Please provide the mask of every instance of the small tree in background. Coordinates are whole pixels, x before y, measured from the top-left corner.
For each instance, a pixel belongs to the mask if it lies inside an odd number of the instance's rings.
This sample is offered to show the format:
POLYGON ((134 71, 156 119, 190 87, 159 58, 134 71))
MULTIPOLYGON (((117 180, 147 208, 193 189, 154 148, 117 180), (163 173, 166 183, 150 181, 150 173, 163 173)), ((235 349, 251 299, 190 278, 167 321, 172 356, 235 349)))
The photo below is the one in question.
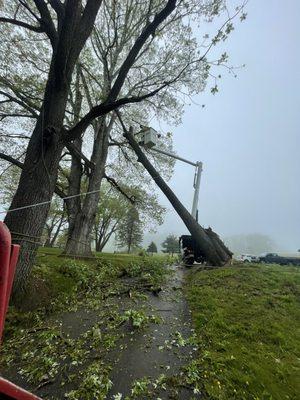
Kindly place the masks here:
POLYGON ((153 253, 151 254, 156 253, 157 253, 157 248, 156 244, 152 241, 148 247, 147 250, 148 253, 153 253))
POLYGON ((113 234, 117 231, 119 224, 121 220, 127 217, 128 204, 128 200, 123 197, 119 192, 113 191, 111 187, 107 184, 103 184, 99 203, 94 225, 93 233, 97 252, 101 252, 113 234))
MULTIPOLYGON (((54 247, 58 238, 60 234, 66 227, 67 220, 65 210, 63 206, 62 201, 58 197, 54 196, 52 200, 51 206, 49 211, 47 220, 45 225, 43 234, 44 242, 44 247, 54 247)), ((67 234, 63 236, 67 239, 67 234)))
POLYGON ((135 207, 130 207, 125 218, 120 222, 116 235, 117 246, 121 248, 127 246, 127 253, 130 253, 133 247, 138 247, 141 243, 143 239, 143 234, 142 223, 139 218, 139 214, 135 207))
POLYGON ((168 235, 166 239, 163 241, 162 246, 163 250, 161 250, 165 253, 168 253, 172 255, 172 257, 174 253, 179 253, 180 251, 179 241, 177 237, 174 235, 168 235))

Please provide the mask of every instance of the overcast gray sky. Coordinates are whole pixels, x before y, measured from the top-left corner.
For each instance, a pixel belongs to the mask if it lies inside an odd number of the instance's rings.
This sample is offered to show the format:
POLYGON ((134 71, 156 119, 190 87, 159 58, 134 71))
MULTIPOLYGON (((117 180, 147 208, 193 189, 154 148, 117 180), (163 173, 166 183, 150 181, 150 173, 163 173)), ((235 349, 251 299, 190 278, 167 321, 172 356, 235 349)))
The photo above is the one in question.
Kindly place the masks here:
MULTIPOLYGON (((199 210, 199 220, 202 225, 210 226, 223 236, 248 233, 260 233, 269 235, 276 241, 279 250, 296 251, 300 246, 300 138, 299 134, 300 74, 299 40, 300 36, 300 0, 250 0, 246 9, 248 16, 245 22, 236 24, 236 28, 224 46, 230 57, 230 64, 237 65, 246 64, 246 67, 238 71, 238 77, 234 78, 224 71, 220 71, 223 77, 219 84, 219 93, 213 97, 208 90, 193 99, 200 105, 187 106, 181 126, 170 128, 174 133, 174 145, 177 153, 192 160, 201 160, 204 164, 200 193, 199 210), (205 104, 205 108, 201 108, 200 104, 205 104)), ((190 208, 192 201, 193 168, 177 162, 171 186, 186 206, 190 208)), ((161 196, 161 202, 169 208, 165 224, 157 230, 160 235, 169 233, 182 234, 185 228, 165 198, 161 196)))

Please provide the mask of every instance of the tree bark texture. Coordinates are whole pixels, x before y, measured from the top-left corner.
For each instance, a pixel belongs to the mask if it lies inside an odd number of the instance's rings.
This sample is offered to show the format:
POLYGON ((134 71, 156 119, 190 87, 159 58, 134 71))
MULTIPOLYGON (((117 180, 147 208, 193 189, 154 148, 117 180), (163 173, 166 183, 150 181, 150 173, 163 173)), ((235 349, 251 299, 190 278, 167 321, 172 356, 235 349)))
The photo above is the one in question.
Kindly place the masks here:
MULTIPOLYGON (((73 220, 69 227, 68 237, 65 249, 63 253, 67 255, 86 256, 92 256, 91 245, 92 240, 91 236, 100 197, 100 191, 87 195, 86 195, 81 206, 80 199, 74 208, 76 208, 73 220)), ((110 128, 106 123, 106 118, 102 116, 95 139, 91 161, 94 165, 93 169, 90 173, 87 192, 100 190, 101 184, 105 171, 105 166, 107 158, 110 128)), ((76 176, 72 177, 76 179, 76 176)))
POLYGON ((224 245, 216 234, 211 230, 208 235, 206 230, 202 228, 183 205, 174 193, 159 174, 150 162, 134 138, 132 131, 132 129, 128 130, 125 130, 124 135, 127 140, 138 157, 138 161, 142 163, 142 164, 168 199, 177 213, 180 217, 188 229, 200 250, 202 251, 206 258, 212 265, 221 266, 228 262, 231 258, 232 254, 224 245))
MULTIPOLYGON (((18 187, 10 207, 10 210, 20 207, 47 201, 51 200, 56 185, 58 165, 64 145, 60 133, 62 125, 67 97, 67 91, 61 90, 55 91, 48 89, 44 98, 49 96, 51 100, 47 99, 44 104, 32 136, 29 143, 18 187)), ((43 205, 12 212, 8 212, 5 221, 11 232, 15 243, 21 244, 21 249, 14 282, 14 294, 17 291, 23 291, 32 266, 36 251, 47 217, 50 206, 50 203, 43 205)))
MULTIPOLYGON (((77 156, 72 155, 72 159, 71 163, 70 174, 68 178, 68 191, 67 196, 73 196, 81 193, 81 182, 83 171, 81 160, 77 156)), ((78 196, 65 200, 68 222, 68 231, 69 235, 72 230, 73 230, 77 214, 81 211, 81 198, 78 196)), ((82 149, 82 142, 81 138, 75 140, 73 144, 80 152, 82 149)))

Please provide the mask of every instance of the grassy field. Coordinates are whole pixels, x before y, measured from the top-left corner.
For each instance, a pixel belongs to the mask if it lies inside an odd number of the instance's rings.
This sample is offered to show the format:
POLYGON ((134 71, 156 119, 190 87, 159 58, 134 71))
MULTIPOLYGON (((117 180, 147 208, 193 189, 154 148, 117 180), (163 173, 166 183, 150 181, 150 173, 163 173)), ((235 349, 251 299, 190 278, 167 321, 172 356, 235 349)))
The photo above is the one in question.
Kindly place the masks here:
MULTIPOLYGON (((162 254, 142 256, 131 254, 95 253, 95 257, 81 260, 61 257, 62 250, 55 248, 45 248, 43 247, 39 249, 29 285, 29 291, 31 295, 21 300, 21 305, 23 310, 28 311, 43 307, 49 308, 49 304, 52 308, 56 308, 60 300, 63 305, 66 300, 69 302, 74 302, 73 296, 80 297, 84 294, 86 290, 93 290, 96 282, 104 284, 108 283, 112 284, 117 282, 117 278, 122 274, 138 272, 141 273, 141 267, 146 264, 146 270, 150 262, 154 261, 154 265, 161 263, 167 263, 171 261, 170 257, 162 254)), ((156 280, 156 274, 153 274, 153 279, 156 280)))
POLYGON ((215 270, 192 272, 185 288, 192 312, 199 349, 199 356, 189 368, 188 372, 192 374, 204 393, 211 399, 279 399, 300 399, 300 268, 271 265, 250 265, 246 267, 243 264, 215 270))

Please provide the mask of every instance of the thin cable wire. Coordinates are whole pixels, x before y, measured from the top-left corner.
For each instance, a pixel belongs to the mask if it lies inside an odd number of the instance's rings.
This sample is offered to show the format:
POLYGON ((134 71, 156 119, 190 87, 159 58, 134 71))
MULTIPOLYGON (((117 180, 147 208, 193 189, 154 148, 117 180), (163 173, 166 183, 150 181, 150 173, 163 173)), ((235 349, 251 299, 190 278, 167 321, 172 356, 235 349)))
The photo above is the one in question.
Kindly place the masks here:
MULTIPOLYGON (((29 205, 16 208, 5 211, 0 211, 0 214, 4 214, 12 212, 19 211, 24 209, 33 208, 39 206, 50 204, 52 200, 48 200, 50 201, 46 201, 29 205)), ((100 189, 92 191, 69 196, 67 196, 60 199, 65 200, 69 199, 86 195, 93 194, 100 192, 101 189, 100 189)))

